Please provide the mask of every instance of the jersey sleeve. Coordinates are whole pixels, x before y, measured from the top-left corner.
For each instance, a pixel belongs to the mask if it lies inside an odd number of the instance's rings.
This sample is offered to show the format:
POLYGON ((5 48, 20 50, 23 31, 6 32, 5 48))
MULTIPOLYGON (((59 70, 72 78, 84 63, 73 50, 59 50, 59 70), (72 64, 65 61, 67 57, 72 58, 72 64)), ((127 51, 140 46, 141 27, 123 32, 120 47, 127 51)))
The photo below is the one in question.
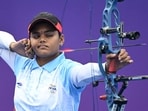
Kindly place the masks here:
MULTIPOLYGON (((98 63, 87 63, 87 64, 74 67, 73 69, 72 67, 71 74, 71 78, 73 82, 73 84, 77 87, 83 87, 89 84, 102 78, 103 77, 98 65, 98 63)), ((103 63, 103 67, 105 67, 105 63, 103 63)))
POLYGON ((14 35, 12 35, 9 33, 4 31, 0 31, 0 56, 10 67, 14 72, 14 60, 16 55, 17 54, 9 50, 11 49, 9 47, 11 42, 15 42, 15 40, 13 36, 14 35))

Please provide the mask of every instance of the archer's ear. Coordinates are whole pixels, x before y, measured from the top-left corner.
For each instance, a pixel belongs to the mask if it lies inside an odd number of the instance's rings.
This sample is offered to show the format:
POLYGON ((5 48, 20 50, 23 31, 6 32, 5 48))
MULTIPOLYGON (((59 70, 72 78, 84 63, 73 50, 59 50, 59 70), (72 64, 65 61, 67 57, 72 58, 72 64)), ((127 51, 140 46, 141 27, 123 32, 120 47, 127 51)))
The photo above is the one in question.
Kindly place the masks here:
POLYGON ((65 40, 64 39, 64 34, 61 34, 60 37, 60 46, 63 46, 65 40))

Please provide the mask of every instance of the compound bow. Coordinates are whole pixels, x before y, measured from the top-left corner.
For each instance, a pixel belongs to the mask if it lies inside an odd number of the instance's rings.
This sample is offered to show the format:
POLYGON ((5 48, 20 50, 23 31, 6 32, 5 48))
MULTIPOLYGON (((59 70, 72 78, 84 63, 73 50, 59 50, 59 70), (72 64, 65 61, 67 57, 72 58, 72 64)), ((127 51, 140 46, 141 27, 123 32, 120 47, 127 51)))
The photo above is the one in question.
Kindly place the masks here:
MULTIPOLYGON (((109 74, 105 71, 102 65, 102 54, 116 53, 117 54, 120 50, 123 45, 123 40, 126 38, 133 40, 137 39, 140 35, 140 33, 138 32, 128 32, 130 33, 123 32, 123 24, 120 20, 120 16, 119 12, 117 8, 117 3, 122 1, 124 0, 106 0, 106 4, 103 13, 103 20, 102 27, 100 30, 101 35, 98 40, 99 54, 98 62, 99 64, 100 69, 104 77, 106 94, 106 97, 108 108, 109 111, 124 111, 125 106, 127 102, 127 99, 122 96, 123 88, 118 93, 118 85, 116 81, 115 80, 117 77, 116 72, 116 68, 114 64, 114 60, 113 62, 112 60, 109 69, 109 74), (115 34, 116 46, 119 47, 114 49, 112 45, 112 40, 113 40, 112 36, 113 32, 115 34), (112 23, 113 22, 115 23, 112 23)), ((126 87, 126 82, 124 82, 124 86, 126 87)))
POLYGON ((119 53, 120 50, 123 45, 123 40, 126 38, 132 40, 139 38, 140 34, 139 32, 123 32, 123 24, 120 20, 120 16, 119 12, 117 8, 117 3, 122 1, 124 0, 106 0, 106 4, 103 13, 103 20, 102 27, 100 30, 101 36, 96 40, 88 40, 85 42, 89 43, 94 42, 98 42, 98 50, 99 48, 98 54, 99 52, 98 62, 100 69, 104 77, 105 87, 106 94, 105 98, 103 97, 105 96, 101 96, 101 99, 104 99, 106 98, 107 102, 108 110, 111 111, 124 111, 125 106, 128 100, 121 95, 123 91, 126 87, 127 86, 127 82, 125 81, 123 82, 123 86, 119 92, 118 91, 118 86, 117 82, 120 80, 116 81, 115 80, 117 77, 116 72, 116 68, 114 62, 115 61, 111 61, 109 69, 109 75, 104 69, 102 63, 102 55, 105 54, 115 53, 115 54, 119 53), (117 48, 113 48, 113 40, 112 35, 113 33, 116 38, 115 39, 116 45, 115 47, 117 48), (113 22, 115 23, 112 23, 113 22))

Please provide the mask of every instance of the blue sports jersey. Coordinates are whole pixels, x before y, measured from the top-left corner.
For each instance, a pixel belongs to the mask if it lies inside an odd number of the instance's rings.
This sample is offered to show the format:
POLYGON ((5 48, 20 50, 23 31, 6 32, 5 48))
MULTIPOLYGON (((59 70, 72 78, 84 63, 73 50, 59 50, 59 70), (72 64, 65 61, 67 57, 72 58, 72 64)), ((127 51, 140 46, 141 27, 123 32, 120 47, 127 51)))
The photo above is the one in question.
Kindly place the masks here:
POLYGON ((36 60, 36 58, 32 59, 27 58, 17 54, 14 52, 10 51, 9 46, 11 42, 15 42, 15 41, 14 37, 10 34, 6 32, 0 31, 0 55, 6 63, 10 66, 14 73, 16 77, 16 81, 14 99, 14 103, 16 111, 78 111, 79 104, 80 102, 80 98, 81 94, 85 87, 89 84, 94 80, 98 80, 103 77, 102 76, 97 63, 92 63, 82 64, 78 62, 65 58, 65 57, 64 53, 61 53, 58 57, 53 60, 42 66, 39 66, 36 60), (92 71, 93 69, 93 73, 92 75, 92 71))

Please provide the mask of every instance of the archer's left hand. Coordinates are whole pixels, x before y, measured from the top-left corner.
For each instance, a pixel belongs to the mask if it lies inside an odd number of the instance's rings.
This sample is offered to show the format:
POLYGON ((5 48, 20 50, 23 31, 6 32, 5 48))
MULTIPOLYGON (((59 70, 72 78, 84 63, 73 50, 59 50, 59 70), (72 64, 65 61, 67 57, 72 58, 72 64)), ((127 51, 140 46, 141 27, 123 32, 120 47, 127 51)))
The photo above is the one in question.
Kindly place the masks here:
POLYGON ((114 67, 115 68, 115 72, 116 71, 128 65, 129 64, 133 63, 133 61, 126 50, 125 49, 121 49, 119 53, 117 54, 109 54, 106 56, 107 62, 106 63, 106 67, 107 71, 109 71, 109 67, 114 67), (109 66, 112 64, 115 64, 113 66, 109 66))

